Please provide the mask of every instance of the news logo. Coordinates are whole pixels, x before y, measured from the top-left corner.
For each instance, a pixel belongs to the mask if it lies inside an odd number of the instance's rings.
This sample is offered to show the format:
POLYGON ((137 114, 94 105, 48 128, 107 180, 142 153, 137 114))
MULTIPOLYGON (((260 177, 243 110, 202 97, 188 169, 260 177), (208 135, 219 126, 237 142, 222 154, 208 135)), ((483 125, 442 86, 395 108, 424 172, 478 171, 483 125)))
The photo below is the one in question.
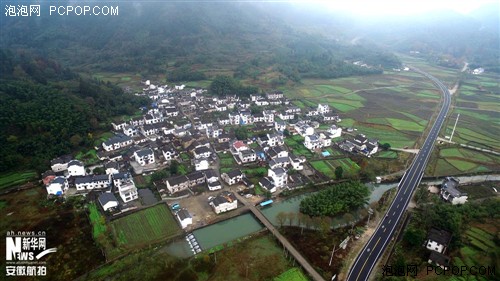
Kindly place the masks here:
POLYGON ((45 276, 47 272, 46 262, 41 259, 48 254, 56 252, 58 248, 47 248, 47 239, 44 231, 36 232, 32 231, 24 232, 20 232, 8 231, 6 238, 6 276, 45 276))

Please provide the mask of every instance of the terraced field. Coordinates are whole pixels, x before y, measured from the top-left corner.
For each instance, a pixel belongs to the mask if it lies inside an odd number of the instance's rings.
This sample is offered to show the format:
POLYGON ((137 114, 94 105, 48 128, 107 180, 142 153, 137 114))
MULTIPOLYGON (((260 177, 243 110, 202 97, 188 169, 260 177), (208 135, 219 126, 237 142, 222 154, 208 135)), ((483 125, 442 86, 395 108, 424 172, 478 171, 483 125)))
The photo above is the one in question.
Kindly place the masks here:
POLYGON ((438 148, 438 154, 439 156, 438 161, 430 164, 434 166, 434 175, 439 176, 466 173, 485 172, 498 170, 500 166, 500 157, 492 154, 480 152, 464 148, 450 147, 445 148, 438 148))
MULTIPOLYGON (((453 258, 452 262, 454 266, 469 266, 467 267, 475 266, 493 267, 498 266, 498 261, 494 261, 495 253, 500 253, 500 246, 495 241, 495 232, 498 228, 496 223, 488 224, 488 227, 481 225, 471 227, 466 233, 466 241, 464 246, 460 249, 458 254, 453 258)), ((482 280, 480 279, 472 279, 468 278, 467 280, 482 280)), ((466 276, 470 278, 474 276, 466 276)))
MULTIPOLYGON (((342 119, 340 125, 344 127, 353 127, 370 138, 376 138, 383 142, 388 142, 394 147, 402 148, 406 146, 412 147, 427 125, 429 120, 440 99, 440 94, 430 82, 420 75, 412 72, 389 72, 380 75, 364 76, 325 80, 315 79, 304 79, 302 84, 292 87, 285 87, 281 88, 289 98, 293 99, 293 103, 303 109, 316 106, 320 103, 329 105, 340 114, 342 119)), ((452 70, 446 70, 446 76, 456 72, 452 70)))
POLYGON ((0 175, 0 189, 1 189, 14 186, 23 184, 31 180, 33 180, 37 178, 37 173, 34 171, 25 171, 23 172, 17 172, 5 173, 0 175))

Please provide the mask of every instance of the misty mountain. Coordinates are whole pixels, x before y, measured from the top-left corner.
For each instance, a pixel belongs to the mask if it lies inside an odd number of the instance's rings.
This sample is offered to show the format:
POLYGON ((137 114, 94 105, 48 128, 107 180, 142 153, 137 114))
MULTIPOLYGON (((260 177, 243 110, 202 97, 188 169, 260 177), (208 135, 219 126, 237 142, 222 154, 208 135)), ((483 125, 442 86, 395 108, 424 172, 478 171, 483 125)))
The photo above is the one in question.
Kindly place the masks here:
POLYGON ((472 66, 481 66, 493 71, 500 71, 500 64, 499 55, 500 51, 499 12, 498 3, 482 7, 466 16, 452 11, 439 11, 418 15, 371 19, 355 22, 349 32, 363 38, 378 42, 395 51, 400 52, 418 51, 427 57, 433 57, 440 64, 454 64, 453 59, 462 59, 470 62, 472 66))
POLYGON ((318 28, 312 24, 295 27, 294 23, 300 21, 298 10, 288 3, 265 3, 175 2, 119 2, 119 16, 46 16, 19 19, 7 17, 1 28, 0 48, 17 48, 31 51, 43 56, 60 61, 63 65, 81 70, 122 72, 161 73, 182 67, 208 73, 219 70, 231 70, 241 78, 255 78, 273 71, 284 78, 296 81, 303 77, 327 78, 380 72, 383 67, 398 66, 399 62, 395 56, 373 45, 352 45, 347 41, 343 41, 342 26, 331 27, 328 34, 316 32, 318 28), (371 69, 355 66, 350 62, 360 60, 375 67, 371 69), (290 16, 295 16, 295 21, 290 21, 290 16))

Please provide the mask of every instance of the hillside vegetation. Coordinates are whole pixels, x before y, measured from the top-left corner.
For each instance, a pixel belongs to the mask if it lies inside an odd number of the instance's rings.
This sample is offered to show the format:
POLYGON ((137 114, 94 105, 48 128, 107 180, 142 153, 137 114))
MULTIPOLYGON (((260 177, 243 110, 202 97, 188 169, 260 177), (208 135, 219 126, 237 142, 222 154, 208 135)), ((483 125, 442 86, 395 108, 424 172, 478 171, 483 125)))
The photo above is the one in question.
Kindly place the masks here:
POLYGON ((336 38, 299 30, 290 25, 284 17, 280 16, 282 9, 291 9, 285 2, 280 5, 258 5, 254 3, 204 2, 194 3, 148 2, 135 3, 119 2, 119 16, 87 17, 72 16, 62 17, 39 17, 36 24, 30 19, 16 19, 6 18, 1 28, 2 38, 0 47, 9 48, 14 47, 43 53, 67 66, 83 71, 130 72, 139 72, 144 75, 165 73, 169 81, 201 80, 228 71, 238 78, 261 79, 265 81, 285 82, 290 80, 297 82, 304 77, 331 78, 376 73, 380 73, 382 68, 400 65, 399 60, 393 55, 373 46, 352 45, 336 38), (359 67, 351 63, 360 59, 374 68, 359 67))
POLYGON ((28 168, 40 171, 47 167, 49 160, 55 157, 72 151, 82 146, 92 147, 94 140, 94 132, 107 127, 110 117, 127 114, 131 115, 142 105, 146 105, 146 101, 141 98, 125 94, 121 89, 111 85, 92 80, 83 79, 66 68, 62 67, 55 61, 36 56, 31 56, 22 52, 14 53, 0 50, 0 125, 2 129, 0 133, 0 171, 28 168))

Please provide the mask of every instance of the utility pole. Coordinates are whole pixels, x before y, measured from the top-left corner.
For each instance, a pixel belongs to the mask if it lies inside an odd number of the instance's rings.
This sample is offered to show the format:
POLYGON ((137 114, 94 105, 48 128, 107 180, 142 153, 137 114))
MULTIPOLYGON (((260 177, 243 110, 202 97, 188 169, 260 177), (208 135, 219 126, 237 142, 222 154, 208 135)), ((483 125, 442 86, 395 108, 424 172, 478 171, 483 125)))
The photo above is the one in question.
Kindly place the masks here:
POLYGON ((449 142, 451 143, 456 127, 456 125, 457 125, 460 114, 458 114, 457 117, 456 122, 455 122, 453 130, 451 134, 449 142))
POLYGON ((373 213, 373 211, 370 207, 368 210, 368 216, 369 214, 366 226, 368 226, 370 221, 370 218, 373 213))
POLYGON ((335 250, 336 245, 334 245, 331 255, 330 262, 329 260, 329 265, 330 267, 333 259, 333 255, 335 250))

